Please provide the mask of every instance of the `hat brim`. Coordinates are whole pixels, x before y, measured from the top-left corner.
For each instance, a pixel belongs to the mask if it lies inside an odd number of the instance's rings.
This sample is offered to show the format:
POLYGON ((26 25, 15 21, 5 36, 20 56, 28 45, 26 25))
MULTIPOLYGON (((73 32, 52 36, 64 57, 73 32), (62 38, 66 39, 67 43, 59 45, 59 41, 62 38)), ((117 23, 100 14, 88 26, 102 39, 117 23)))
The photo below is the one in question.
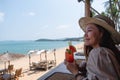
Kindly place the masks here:
POLYGON ((112 27, 104 21, 101 20, 96 18, 86 17, 84 17, 80 19, 79 22, 80 27, 84 30, 82 31, 85 31, 85 27, 88 25, 86 24, 93 23, 101 26, 109 32, 110 32, 112 38, 116 44, 120 44, 120 33, 118 32, 112 27))

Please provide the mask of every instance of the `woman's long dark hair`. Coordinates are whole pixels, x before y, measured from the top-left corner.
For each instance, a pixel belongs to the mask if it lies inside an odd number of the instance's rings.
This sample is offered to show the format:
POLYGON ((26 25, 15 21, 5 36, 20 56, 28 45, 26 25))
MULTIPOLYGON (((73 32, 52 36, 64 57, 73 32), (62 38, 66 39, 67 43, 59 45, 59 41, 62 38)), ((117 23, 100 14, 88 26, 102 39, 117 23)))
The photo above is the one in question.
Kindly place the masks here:
MULTIPOLYGON (((99 44, 101 47, 105 47, 113 51, 114 54, 119 64, 120 64, 120 52, 116 46, 111 36, 111 35, 107 30, 100 26, 96 24, 95 24, 99 31, 103 33, 103 35, 101 39, 99 44)), ((90 50, 91 52, 92 47, 88 46, 85 46, 85 55, 88 57, 90 50)))
POLYGON ((113 51, 114 54, 119 64, 120 64, 120 52, 116 46, 112 38, 110 33, 105 29, 100 26, 95 24, 99 30, 99 31, 103 33, 103 35, 99 44, 101 47, 105 47, 113 51))

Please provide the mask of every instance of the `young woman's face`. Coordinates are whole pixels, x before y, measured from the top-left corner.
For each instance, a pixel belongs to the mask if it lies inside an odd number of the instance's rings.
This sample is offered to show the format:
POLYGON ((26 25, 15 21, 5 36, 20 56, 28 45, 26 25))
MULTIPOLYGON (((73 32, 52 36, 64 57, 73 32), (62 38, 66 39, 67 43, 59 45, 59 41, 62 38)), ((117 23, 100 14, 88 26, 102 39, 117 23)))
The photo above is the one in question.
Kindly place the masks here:
POLYGON ((90 46, 94 48, 99 47, 99 44, 102 34, 98 29, 95 24, 89 24, 86 26, 84 38, 85 40, 85 44, 86 46, 90 46))

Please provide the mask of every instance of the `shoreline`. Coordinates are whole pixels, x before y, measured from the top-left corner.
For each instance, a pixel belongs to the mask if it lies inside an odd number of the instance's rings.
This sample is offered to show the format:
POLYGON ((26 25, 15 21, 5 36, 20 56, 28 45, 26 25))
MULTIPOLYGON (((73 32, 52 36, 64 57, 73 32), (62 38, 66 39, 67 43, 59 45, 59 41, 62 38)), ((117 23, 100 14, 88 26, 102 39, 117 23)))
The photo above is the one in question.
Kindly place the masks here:
MULTIPOLYGON (((21 54, 25 54, 25 55, 31 50, 40 50, 44 49, 49 50, 56 48, 57 50, 57 48, 66 47, 68 45, 68 41, 42 41, 38 42, 32 41, 24 41, 26 42, 22 41, 9 41, 11 42, 7 41, 6 42, 0 43, 2 47, 0 47, 0 54, 6 53, 7 52, 12 53, 16 53, 17 55, 17 53, 21 54)), ((76 45, 77 44, 81 42, 82 41, 73 41, 72 43, 76 45)))
MULTIPOLYGON (((57 48, 56 51, 56 63, 57 63, 55 67, 53 67, 50 69, 46 71, 36 70, 35 71, 33 70, 30 71, 29 68, 29 57, 27 54, 26 56, 19 59, 17 59, 9 62, 12 64, 13 64, 15 69, 22 68, 23 69, 22 73, 23 71, 24 77, 21 77, 18 79, 23 80, 36 80, 41 76, 48 72, 49 71, 54 68, 62 62, 64 61, 65 56, 64 52, 65 53, 66 48, 68 48, 68 45, 67 47, 57 48)), ((40 56, 37 54, 32 54, 31 58, 31 62, 35 62, 40 61, 40 56)), ((74 45, 76 47, 77 51, 81 51, 79 50, 83 48, 83 42, 78 43, 80 44, 74 45)), ((53 55, 51 54, 49 54, 48 57, 48 59, 53 59, 53 55)), ((0 69, 4 68, 4 63, 2 64, 0 64, 0 69)), ((6 65, 8 65, 7 63, 6 65)))

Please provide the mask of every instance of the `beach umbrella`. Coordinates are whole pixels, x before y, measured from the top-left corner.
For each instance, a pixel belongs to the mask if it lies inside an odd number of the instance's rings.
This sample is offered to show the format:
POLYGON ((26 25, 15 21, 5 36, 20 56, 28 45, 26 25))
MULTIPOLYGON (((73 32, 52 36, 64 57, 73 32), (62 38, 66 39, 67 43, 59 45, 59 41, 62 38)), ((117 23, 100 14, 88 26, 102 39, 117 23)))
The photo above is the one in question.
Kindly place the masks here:
POLYGON ((6 62, 8 61, 10 66, 10 60, 12 60, 13 59, 11 55, 8 54, 10 53, 5 53, 0 56, 0 61, 4 62, 4 64, 5 66, 4 66, 6 70, 6 62))
POLYGON ((7 61, 10 66, 10 61, 16 59, 17 59, 24 56, 25 55, 20 54, 10 53, 6 52, 8 53, 4 53, 0 55, 0 61, 4 62, 5 66, 5 70, 6 68, 6 63, 7 61))
POLYGON ((13 59, 13 56, 12 55, 8 53, 5 53, 0 56, 0 60, 4 62, 7 61, 8 61, 13 59))

